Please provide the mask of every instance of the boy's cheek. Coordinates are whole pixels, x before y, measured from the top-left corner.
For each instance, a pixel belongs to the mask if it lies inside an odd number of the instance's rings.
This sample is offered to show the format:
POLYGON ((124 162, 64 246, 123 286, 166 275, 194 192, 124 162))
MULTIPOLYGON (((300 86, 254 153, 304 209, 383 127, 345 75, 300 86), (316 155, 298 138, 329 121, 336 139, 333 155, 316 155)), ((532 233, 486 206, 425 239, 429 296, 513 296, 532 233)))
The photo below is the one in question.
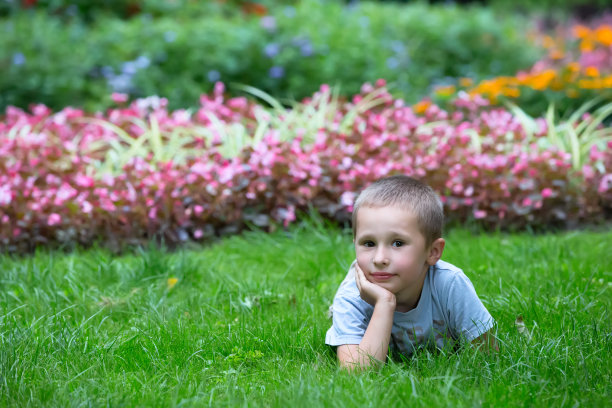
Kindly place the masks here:
POLYGON ((364 274, 368 280, 369 280, 368 276, 370 271, 369 270, 367 267, 367 262, 362 262, 358 257, 357 259, 357 263, 359 267, 364 273, 364 274))

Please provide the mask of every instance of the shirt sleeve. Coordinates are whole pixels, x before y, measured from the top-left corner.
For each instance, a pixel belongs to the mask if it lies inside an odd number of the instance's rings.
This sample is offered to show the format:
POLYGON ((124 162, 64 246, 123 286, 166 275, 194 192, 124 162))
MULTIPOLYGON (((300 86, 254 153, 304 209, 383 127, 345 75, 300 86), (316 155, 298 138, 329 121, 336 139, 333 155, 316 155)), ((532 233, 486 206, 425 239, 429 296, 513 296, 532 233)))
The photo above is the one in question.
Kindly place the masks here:
POLYGON ((493 327, 494 321, 492 317, 478 296, 471 282, 462 271, 453 277, 448 286, 448 298, 447 308, 450 328, 453 334, 457 338, 464 338, 469 342, 480 336, 493 327))
POLYGON ((325 343, 332 346, 336 346, 348 344, 359 344, 365 333, 372 314, 371 306, 361 299, 356 284, 354 281, 344 281, 334 299, 332 306, 333 323, 331 328, 326 333, 325 343))

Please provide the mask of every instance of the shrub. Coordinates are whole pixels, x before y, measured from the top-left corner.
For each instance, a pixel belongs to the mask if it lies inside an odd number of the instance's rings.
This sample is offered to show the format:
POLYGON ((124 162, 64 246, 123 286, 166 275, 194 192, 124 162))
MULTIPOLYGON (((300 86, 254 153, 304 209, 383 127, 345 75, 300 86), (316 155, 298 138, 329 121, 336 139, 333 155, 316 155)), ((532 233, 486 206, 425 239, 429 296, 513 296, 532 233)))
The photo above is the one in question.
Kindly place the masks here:
POLYGON ((197 105, 199 94, 210 91, 215 81, 248 84, 281 98, 301 99, 312 94, 321 82, 339 85, 343 94, 352 95, 358 91, 362 83, 383 77, 392 81, 394 94, 415 102, 434 85, 447 82, 454 76, 471 76, 477 78, 493 75, 511 74, 535 61, 537 54, 535 47, 525 46, 524 28, 526 23, 517 17, 500 17, 487 10, 433 7, 417 4, 408 6, 367 4, 345 5, 339 2, 304 0, 293 6, 269 8, 274 14, 261 17, 253 14, 235 13, 224 14, 222 9, 211 9, 206 13, 156 15, 145 12, 127 21, 100 16, 87 26, 78 19, 66 20, 59 17, 30 12, 18 13, 0 22, 0 63, 8 73, 0 78, 0 108, 12 105, 24 108, 33 103, 43 103, 54 109, 78 105, 89 111, 103 109, 111 105, 107 95, 113 91, 129 93, 133 97, 160 95, 168 98, 172 109, 197 105))
POLYGON ((176 14, 188 14, 196 10, 203 12, 222 8, 223 2, 219 1, 194 2, 190 0, 174 0, 170 1, 164 0, 108 0, 100 1, 78 0, 9 0, 0 3, 0 16, 13 16, 20 13, 24 10, 34 10, 65 19, 78 18, 90 23, 103 16, 108 16, 126 19, 142 14, 161 15, 169 13, 176 14))
POLYGON ((89 101, 97 101, 96 106, 104 99, 108 99, 107 85, 92 78, 94 67, 101 63, 99 54, 95 52, 94 45, 87 40, 87 29, 79 23, 64 22, 38 14, 28 14, 13 18, 2 22, 0 40, 0 65, 2 72, 0 79, 0 106, 5 107, 10 105, 27 106, 32 103, 41 102, 57 107, 87 105, 89 101))

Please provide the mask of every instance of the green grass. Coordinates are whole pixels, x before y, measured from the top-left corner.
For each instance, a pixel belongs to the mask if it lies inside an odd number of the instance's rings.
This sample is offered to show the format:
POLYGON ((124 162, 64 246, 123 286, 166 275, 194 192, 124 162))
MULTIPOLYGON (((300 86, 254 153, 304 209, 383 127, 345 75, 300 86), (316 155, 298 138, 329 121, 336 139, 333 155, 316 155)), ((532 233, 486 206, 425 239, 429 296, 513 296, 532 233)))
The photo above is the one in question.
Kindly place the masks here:
POLYGON ((422 352, 408 362, 390 362, 382 370, 351 375, 338 369, 333 355, 323 341, 330 322, 325 314, 353 256, 350 233, 311 222, 281 233, 249 233, 222 241, 210 247, 169 252, 151 249, 118 257, 99 249, 66 254, 42 251, 25 258, 0 257, 0 406, 338 406, 605 406, 612 400, 612 329, 610 309, 612 302, 612 232, 575 232, 545 235, 515 234, 473 235, 463 229, 449 232, 444 259, 464 268, 484 302, 498 322, 501 351, 496 355, 487 355, 468 348, 450 355, 422 352), (513 322, 521 314, 534 337, 530 341, 517 331, 513 322), (171 276, 179 279, 172 289, 167 284, 171 276))

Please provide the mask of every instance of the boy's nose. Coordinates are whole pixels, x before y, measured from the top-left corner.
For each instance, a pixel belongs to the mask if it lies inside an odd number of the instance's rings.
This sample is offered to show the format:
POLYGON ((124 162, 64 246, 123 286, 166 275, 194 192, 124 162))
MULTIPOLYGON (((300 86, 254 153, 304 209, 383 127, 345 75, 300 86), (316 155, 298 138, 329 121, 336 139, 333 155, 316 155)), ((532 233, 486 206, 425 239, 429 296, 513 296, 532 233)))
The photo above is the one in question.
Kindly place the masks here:
POLYGON ((379 247, 375 253, 374 257, 373 262, 376 265, 380 265, 385 266, 389 264, 389 260, 386 253, 382 247, 379 247))

